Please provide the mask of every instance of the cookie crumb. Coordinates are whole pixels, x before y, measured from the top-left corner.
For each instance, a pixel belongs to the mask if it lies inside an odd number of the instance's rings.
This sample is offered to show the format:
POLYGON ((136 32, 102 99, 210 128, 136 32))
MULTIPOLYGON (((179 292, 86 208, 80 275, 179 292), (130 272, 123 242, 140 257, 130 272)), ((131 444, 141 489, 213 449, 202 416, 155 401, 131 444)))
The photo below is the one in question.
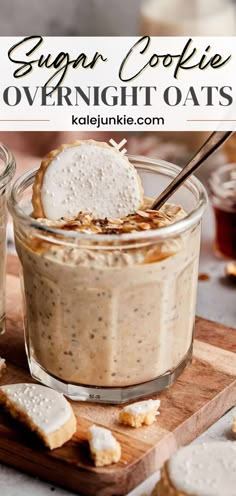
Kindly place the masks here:
POLYGON ((110 430, 105 428, 93 425, 89 429, 89 437, 88 437, 91 456, 94 462, 96 467, 106 466, 111 464, 116 463, 120 460, 121 454, 121 447, 120 445, 110 430))
POLYGON ((230 262, 226 264, 225 272, 226 276, 232 280, 232 281, 236 282, 236 262, 230 262))
POLYGON ((5 359, 4 359, 0 357, 0 378, 4 372, 6 368, 6 364, 5 359))
POLYGON ((234 438, 236 439, 236 415, 233 419, 233 423, 231 428, 231 432, 232 432, 234 438))
POLYGON ((144 425, 150 425, 156 420, 156 416, 159 415, 158 410, 160 406, 160 400, 151 400, 153 399, 134 403, 127 406, 122 409, 119 414, 119 419, 120 423, 136 428, 138 428, 144 425))

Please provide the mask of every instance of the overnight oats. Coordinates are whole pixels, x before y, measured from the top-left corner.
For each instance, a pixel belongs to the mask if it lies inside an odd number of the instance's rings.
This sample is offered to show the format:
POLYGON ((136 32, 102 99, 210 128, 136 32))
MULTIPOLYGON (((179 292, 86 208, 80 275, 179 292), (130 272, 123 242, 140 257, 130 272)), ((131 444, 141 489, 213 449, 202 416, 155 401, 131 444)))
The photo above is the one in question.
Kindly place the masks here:
MULTIPOLYGON (((194 178, 179 189, 177 202, 164 205, 159 212, 151 209, 152 200, 178 172, 178 167, 168 163, 140 158, 130 157, 128 175, 125 191, 125 201, 115 200, 122 197, 112 176, 118 172, 112 169, 109 181, 114 184, 110 194, 108 183, 100 201, 99 184, 103 182, 103 173, 99 174, 100 179, 92 178, 91 198, 82 200, 89 203, 88 209, 82 206, 75 216, 76 201, 63 203, 64 191, 67 187, 62 178, 50 188, 50 177, 39 181, 39 173, 35 171, 26 174, 14 184, 9 204, 14 220, 16 249, 21 262, 25 313, 25 333, 27 354, 32 375, 42 382, 55 388, 74 399, 118 403, 159 391, 170 385, 191 361, 197 285, 201 217, 206 203, 206 193, 200 182, 194 178), (35 219, 35 210, 39 209, 45 216, 35 219), (45 193, 38 202, 37 195, 40 189, 45 193), (57 219, 55 213, 62 203, 63 207, 57 219), (106 208, 111 211, 117 215, 105 216, 106 208), (141 203, 134 211, 132 202, 139 203, 141 197, 141 203), (33 196, 33 215, 31 202, 32 184, 34 189, 33 196), (57 187, 61 198, 60 203, 57 197, 57 187)), ((78 177, 75 157, 64 157, 61 151, 62 157, 58 157, 57 172, 59 177, 60 160, 67 175, 67 168, 63 166, 68 158, 71 172, 74 166, 78 177)), ((76 159, 84 160, 83 169, 91 157, 86 148, 76 159)), ((89 186, 86 177, 81 178, 85 189, 89 186)), ((91 147, 96 153, 96 144, 88 143, 91 147)), ((111 158, 118 152, 111 150, 111 158)), ((76 183, 70 179, 71 186, 76 183)), ((128 160, 120 154, 123 160, 128 160)))
POLYGON ((7 193, 9 186, 11 180, 14 174, 15 170, 15 162, 14 158, 11 153, 4 145, 0 144, 0 334, 3 334, 5 330, 5 288, 6 280, 5 282, 6 260, 6 226, 7 222, 6 199, 7 193))

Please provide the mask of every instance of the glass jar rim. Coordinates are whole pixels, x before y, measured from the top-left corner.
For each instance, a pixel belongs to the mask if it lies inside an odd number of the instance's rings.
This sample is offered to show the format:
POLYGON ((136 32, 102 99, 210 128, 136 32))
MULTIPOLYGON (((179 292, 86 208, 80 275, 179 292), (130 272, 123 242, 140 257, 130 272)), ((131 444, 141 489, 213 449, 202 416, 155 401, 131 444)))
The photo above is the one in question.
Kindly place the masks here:
MULTIPOLYGON (((12 186, 10 194, 8 197, 8 208, 14 219, 16 218, 26 225, 37 230, 42 239, 44 231, 47 236, 47 241, 49 235, 59 236, 63 237, 63 244, 68 240, 89 241, 98 243, 102 242, 129 241, 138 241, 155 239, 156 240, 174 236, 186 231, 199 222, 205 210, 208 200, 208 196, 205 188, 201 182, 194 176, 185 181, 184 186, 192 192, 195 191, 198 195, 198 204, 184 218, 172 224, 161 228, 130 233, 112 234, 84 233, 47 226, 27 214, 18 206, 17 195, 22 192, 32 184, 35 175, 39 167, 36 167, 28 171, 17 179, 12 186), (26 187, 23 189, 23 183, 26 183, 26 187)), ((167 161, 140 156, 126 155, 129 160, 135 162, 135 165, 148 171, 156 173, 161 172, 158 167, 166 170, 173 179, 180 171, 182 168, 167 161)))
POLYGON ((5 167, 2 174, 0 172, 0 188, 4 187, 4 186, 10 182, 13 177, 15 173, 16 168, 16 164, 14 156, 7 146, 6 146, 2 143, 0 143, 0 151, 2 151, 4 155, 4 157, 5 167))

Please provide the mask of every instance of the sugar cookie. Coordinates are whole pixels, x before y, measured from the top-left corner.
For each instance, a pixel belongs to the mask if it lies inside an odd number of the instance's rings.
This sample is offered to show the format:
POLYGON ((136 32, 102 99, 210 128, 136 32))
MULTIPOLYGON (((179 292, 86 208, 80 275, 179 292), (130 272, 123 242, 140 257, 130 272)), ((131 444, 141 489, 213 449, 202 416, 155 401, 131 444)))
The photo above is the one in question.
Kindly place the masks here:
POLYGON ((36 384, 20 383, 22 384, 13 384, 0 387, 0 402, 12 416, 23 422, 29 429, 35 432, 48 448, 53 449, 61 446, 70 439, 76 430, 76 420, 70 404, 61 393, 57 392, 50 388, 36 384))
POLYGON ((161 473, 161 479, 154 490, 151 496, 231 496, 235 496, 236 480, 236 444, 229 441, 219 441, 200 444, 194 444, 180 449, 165 463, 161 473))
POLYGON ((41 166, 36 175, 34 184, 32 201, 33 205, 33 214, 35 218, 47 218, 53 220, 57 220, 61 218, 72 218, 80 212, 89 212, 100 218, 125 216, 139 209, 143 201, 143 191, 140 179, 134 167, 122 153, 105 143, 89 140, 87 141, 77 141, 71 144, 64 145, 49 153, 42 162, 41 166))

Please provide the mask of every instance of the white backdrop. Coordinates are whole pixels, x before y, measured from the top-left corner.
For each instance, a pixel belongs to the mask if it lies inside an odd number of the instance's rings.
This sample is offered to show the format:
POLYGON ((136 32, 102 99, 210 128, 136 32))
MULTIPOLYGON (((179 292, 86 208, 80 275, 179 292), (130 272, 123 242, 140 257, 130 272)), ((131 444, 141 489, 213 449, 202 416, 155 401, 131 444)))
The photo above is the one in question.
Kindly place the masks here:
POLYGON ((206 46, 211 47, 207 58, 220 53, 224 60, 231 58, 221 69, 215 70, 211 68, 201 71, 198 67, 187 71, 181 70, 176 80, 174 76, 174 68, 189 38, 184 37, 152 37, 146 51, 140 50, 140 45, 132 51, 124 70, 122 82, 119 77, 119 68, 125 56, 139 39, 142 48, 147 46, 147 40, 127 37, 90 37, 84 38, 66 37, 44 37, 42 45, 35 52, 31 53, 37 40, 27 40, 27 49, 21 45, 11 53, 11 62, 8 57, 8 50, 17 43, 22 42, 22 38, 1 37, 0 42, 1 63, 0 94, 0 129, 4 131, 32 130, 57 131, 89 131, 93 130, 114 131, 208 131, 216 129, 220 122, 222 130, 235 129, 236 121, 236 90, 235 75, 236 71, 235 38, 192 38, 190 52, 196 51, 194 60, 190 64, 194 67, 205 52, 206 46), (42 88, 58 69, 40 68, 36 62, 40 56, 51 54, 51 61, 62 51, 68 53, 69 60, 74 60, 84 51, 90 62, 96 51, 106 57, 106 62, 100 60, 93 69, 70 66, 62 84, 71 91, 70 106, 64 99, 62 105, 57 99, 56 93, 48 97, 44 102, 42 88), (172 54, 174 62, 167 67, 163 66, 162 55, 157 65, 149 66, 147 61, 155 54, 172 54), (25 60, 33 62, 33 70, 21 79, 14 78, 14 73, 25 60), (232 105, 226 106, 218 90, 225 87, 229 89, 233 98, 232 105), (76 89, 78 85, 86 92, 91 91, 91 98, 88 103, 81 98, 76 102, 76 89), (138 89, 137 104, 132 102, 130 95, 122 105, 121 88, 129 95, 133 90, 138 89), (146 102, 145 91, 153 86, 151 105, 146 102), (108 103, 102 100, 100 91, 104 88, 109 90, 108 103), (103 122, 104 126, 98 129, 96 119, 101 116, 110 119, 103 122), (208 103, 207 87, 212 87, 214 91, 212 99, 213 103, 208 103), (188 95, 191 88, 196 95, 197 103, 188 95), (100 97, 97 103, 93 95, 97 87, 100 97), (111 100, 115 91, 118 96, 113 107, 111 100), (167 102, 165 97, 166 89, 170 95, 167 102), (85 121, 74 122, 74 117, 85 121), (131 82, 126 82, 130 77, 135 77, 131 82), (177 97, 176 87, 180 95, 180 101, 177 97), (128 122, 127 117, 135 120, 128 122), (12 60, 21 62, 14 64, 12 60))

